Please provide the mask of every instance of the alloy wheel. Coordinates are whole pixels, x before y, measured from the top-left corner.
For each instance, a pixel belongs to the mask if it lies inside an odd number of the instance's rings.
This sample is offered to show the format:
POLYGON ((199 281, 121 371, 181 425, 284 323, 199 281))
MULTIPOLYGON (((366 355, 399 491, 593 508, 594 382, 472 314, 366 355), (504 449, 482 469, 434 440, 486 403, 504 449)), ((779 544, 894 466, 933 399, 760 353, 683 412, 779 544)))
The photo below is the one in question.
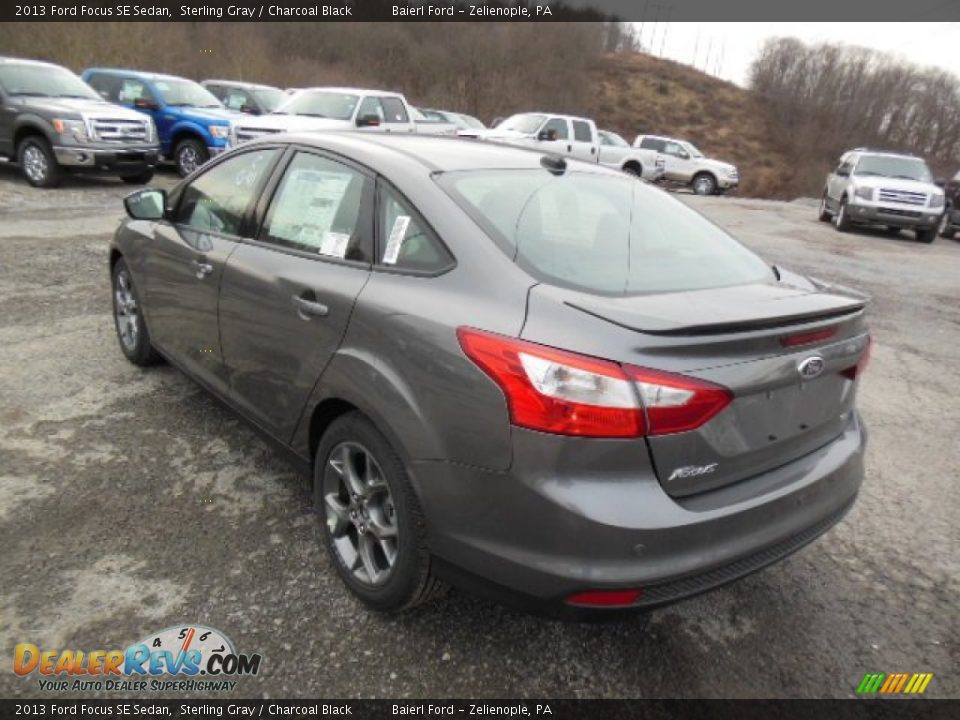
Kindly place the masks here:
POLYGON ((200 164, 200 160, 197 152, 191 145, 186 145, 180 149, 178 156, 178 163, 184 175, 192 174, 200 164))
POLYGON ((395 566, 398 555, 399 533, 396 510, 387 480, 378 462, 364 446, 355 442, 342 442, 333 448, 328 457, 323 480, 323 496, 327 525, 334 549, 340 560, 358 582, 371 586, 380 586, 387 582, 395 566))
POLYGON ((114 306, 117 330, 124 348, 129 352, 135 351, 139 337, 139 329, 136 300, 133 292, 131 279, 128 272, 124 269, 117 272, 114 294, 114 306))
POLYGON ((38 184, 42 184, 45 180, 49 171, 49 166, 48 161, 44 153, 38 146, 31 144, 23 150, 23 171, 31 181, 38 184))

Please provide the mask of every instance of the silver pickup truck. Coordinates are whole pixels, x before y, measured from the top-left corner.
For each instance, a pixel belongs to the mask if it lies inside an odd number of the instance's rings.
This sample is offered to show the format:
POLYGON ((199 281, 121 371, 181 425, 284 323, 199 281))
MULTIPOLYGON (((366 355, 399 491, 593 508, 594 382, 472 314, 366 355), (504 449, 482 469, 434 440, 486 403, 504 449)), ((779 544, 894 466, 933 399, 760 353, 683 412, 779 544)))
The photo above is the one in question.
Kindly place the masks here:
POLYGON ((607 132, 601 133, 592 119, 547 113, 524 113, 508 117, 490 130, 480 132, 477 137, 482 140, 534 148, 545 153, 557 154, 583 161, 615 167, 649 181, 658 181, 664 174, 664 162, 659 153, 630 147, 617 135, 607 132))
POLYGON ((325 130, 359 130, 370 132, 439 135, 456 135, 457 127, 449 123, 431 122, 409 104, 402 94, 384 91, 353 88, 318 87, 298 90, 284 103, 271 112, 260 116, 240 119, 233 123, 231 131, 231 146, 263 135, 281 132, 295 132, 325 130))
POLYGON ((633 145, 634 149, 646 149, 662 153, 666 157, 665 180, 669 183, 690 187, 697 195, 712 195, 734 190, 739 184, 739 176, 737 168, 732 164, 707 157, 691 143, 685 140, 661 136, 647 135, 640 135, 635 138, 633 145))

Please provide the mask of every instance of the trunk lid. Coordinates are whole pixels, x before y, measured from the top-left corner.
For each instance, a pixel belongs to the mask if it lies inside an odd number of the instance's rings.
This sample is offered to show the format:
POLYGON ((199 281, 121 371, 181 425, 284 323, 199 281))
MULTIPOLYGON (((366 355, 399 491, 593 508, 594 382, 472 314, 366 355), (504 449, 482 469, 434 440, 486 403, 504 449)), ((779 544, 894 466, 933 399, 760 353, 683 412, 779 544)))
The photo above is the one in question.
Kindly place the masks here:
POLYGON ((638 366, 690 376, 726 387, 734 396, 728 407, 695 430, 645 438, 659 479, 666 492, 676 498, 714 489, 784 465, 827 444, 842 433, 853 413, 856 383, 843 373, 856 365, 869 344, 863 317, 867 298, 852 292, 792 276, 786 281, 678 293, 625 297, 602 297, 544 285, 533 287, 524 338, 638 366), (790 345, 788 338, 799 336, 802 344, 790 345))

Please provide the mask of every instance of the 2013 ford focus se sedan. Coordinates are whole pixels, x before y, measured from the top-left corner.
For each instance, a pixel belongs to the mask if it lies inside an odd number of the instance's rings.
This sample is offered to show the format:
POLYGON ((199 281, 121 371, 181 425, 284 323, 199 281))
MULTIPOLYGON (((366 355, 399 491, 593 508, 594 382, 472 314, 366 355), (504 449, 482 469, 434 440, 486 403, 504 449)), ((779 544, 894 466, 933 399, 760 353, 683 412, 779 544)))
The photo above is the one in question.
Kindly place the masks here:
POLYGON ((555 611, 650 607, 708 590, 782 558, 822 534, 850 508, 862 481, 865 436, 854 401, 870 342, 864 320, 865 297, 770 266, 703 217, 657 188, 619 172, 520 149, 453 139, 331 134, 276 135, 244 144, 200 169, 169 193, 149 189, 130 196, 110 253, 116 329, 123 354, 139 366, 165 358, 226 402, 284 450, 309 476, 331 563, 349 589, 372 608, 396 611, 424 601, 449 581, 555 611))

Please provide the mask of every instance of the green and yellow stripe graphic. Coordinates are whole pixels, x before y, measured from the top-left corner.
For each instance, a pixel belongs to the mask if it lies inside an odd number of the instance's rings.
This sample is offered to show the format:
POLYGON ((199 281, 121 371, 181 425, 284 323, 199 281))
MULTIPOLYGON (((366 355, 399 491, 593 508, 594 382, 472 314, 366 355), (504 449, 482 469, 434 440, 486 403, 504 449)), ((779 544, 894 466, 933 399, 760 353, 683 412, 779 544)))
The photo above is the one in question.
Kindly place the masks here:
POLYGON ((933 673, 867 673, 857 688, 856 694, 923 694, 933 677, 933 673))

